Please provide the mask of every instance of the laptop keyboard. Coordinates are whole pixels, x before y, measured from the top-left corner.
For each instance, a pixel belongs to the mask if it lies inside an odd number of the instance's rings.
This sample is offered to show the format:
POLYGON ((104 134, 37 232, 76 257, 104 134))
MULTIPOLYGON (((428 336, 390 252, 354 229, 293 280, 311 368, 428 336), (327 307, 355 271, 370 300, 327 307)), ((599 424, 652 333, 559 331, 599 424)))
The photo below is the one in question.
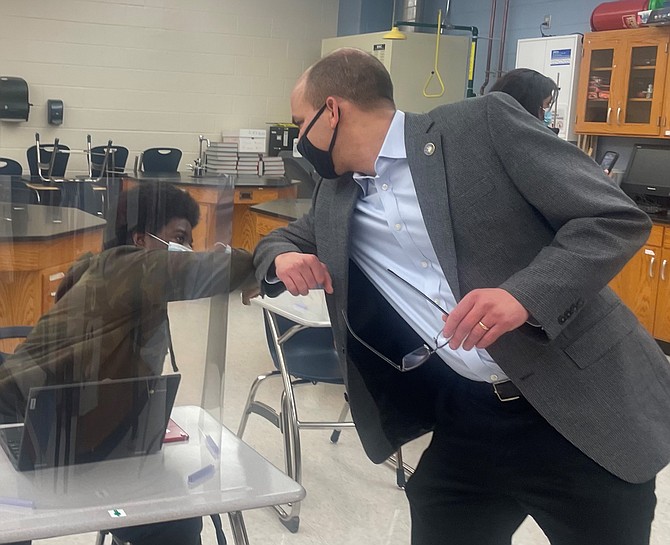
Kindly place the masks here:
POLYGON ((20 448, 23 431, 23 426, 17 426, 13 427, 5 428, 1 430, 3 437, 3 439, 8 448, 10 455, 17 461, 19 457, 20 448))

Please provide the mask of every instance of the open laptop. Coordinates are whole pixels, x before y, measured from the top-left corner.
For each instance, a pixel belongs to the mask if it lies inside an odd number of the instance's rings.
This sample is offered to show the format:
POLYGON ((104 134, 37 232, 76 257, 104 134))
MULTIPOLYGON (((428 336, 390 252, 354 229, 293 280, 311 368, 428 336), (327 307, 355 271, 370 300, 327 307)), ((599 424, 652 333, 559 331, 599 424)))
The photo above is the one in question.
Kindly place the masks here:
POLYGON ((24 471, 152 454, 160 450, 180 380, 179 373, 165 376, 145 377, 30 388, 24 423, 0 429, 0 443, 17 470, 24 471))

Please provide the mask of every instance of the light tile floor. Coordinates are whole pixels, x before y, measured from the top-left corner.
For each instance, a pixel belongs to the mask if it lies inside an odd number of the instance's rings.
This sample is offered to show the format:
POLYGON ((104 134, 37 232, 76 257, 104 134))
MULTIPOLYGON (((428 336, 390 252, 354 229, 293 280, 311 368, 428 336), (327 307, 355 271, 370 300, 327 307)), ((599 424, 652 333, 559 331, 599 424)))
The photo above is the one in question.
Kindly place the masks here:
MULTIPOLYGON (((308 493, 302 505, 299 533, 291 534, 278 521, 270 508, 244 513, 251 545, 338 545, 358 543, 369 545, 407 545, 409 541, 409 513, 404 493, 395 486, 393 471, 387 466, 376 466, 367 460, 354 430, 344 430, 336 445, 329 442, 330 431, 305 429, 301 434, 303 459, 303 483, 308 493)), ((244 307, 239 303, 239 294, 233 294, 230 309, 224 409, 224 423, 235 432, 252 379, 272 368, 265 340, 260 308, 254 306, 244 307)), ((203 379, 202 366, 209 308, 206 300, 175 304, 171 311, 175 348, 183 376, 178 403, 198 403, 203 379)), ((298 403, 302 419, 335 419, 342 406, 342 388, 330 385, 298 387, 298 403)), ((252 415, 244 438, 274 464, 283 467, 280 432, 262 418, 252 415)), ((670 469, 659 474, 657 488, 658 506, 652 532, 652 545, 665 545, 670 542, 670 469)), ((530 518, 518 530, 513 539, 513 545, 543 545, 550 543, 530 518)), ((38 545, 94 545, 95 533, 35 541, 38 545)), ((280 383, 276 380, 264 385, 258 398, 275 406, 279 399, 280 383)), ((428 441, 425 437, 404 449, 405 460, 411 465, 415 464, 428 441)), ((215 545, 216 541, 210 522, 206 520, 203 535, 203 545, 215 545)))

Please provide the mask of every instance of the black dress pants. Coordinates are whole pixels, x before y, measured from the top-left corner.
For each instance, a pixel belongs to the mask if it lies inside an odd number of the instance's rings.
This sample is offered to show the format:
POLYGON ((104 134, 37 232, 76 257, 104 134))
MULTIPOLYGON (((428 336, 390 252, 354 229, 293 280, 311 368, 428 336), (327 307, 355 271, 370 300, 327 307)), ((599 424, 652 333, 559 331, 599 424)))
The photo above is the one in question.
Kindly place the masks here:
POLYGON ((531 515, 543 530, 553 545, 648 545, 656 501, 654 480, 641 484, 627 483, 603 469, 566 440, 553 428, 523 399, 501 402, 495 395, 490 384, 473 382, 450 372, 452 376, 438 399, 438 421, 431 443, 406 487, 412 518, 412 545, 509 545, 513 534, 527 515, 531 515))

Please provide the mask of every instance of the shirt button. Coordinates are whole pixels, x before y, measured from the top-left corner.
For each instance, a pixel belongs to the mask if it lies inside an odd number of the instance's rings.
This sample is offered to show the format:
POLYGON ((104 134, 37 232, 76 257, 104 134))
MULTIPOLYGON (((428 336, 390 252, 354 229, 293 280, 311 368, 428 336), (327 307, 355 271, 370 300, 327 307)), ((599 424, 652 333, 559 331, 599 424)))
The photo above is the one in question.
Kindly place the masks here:
POLYGON ((387 189, 388 191, 388 184, 384 183, 381 186, 382 190, 386 191, 387 189))
POLYGON ((499 378, 498 375, 494 374, 493 373, 490 377, 491 380, 495 382, 496 380, 497 382, 499 378))
POLYGON ((429 264, 427 261, 424 260, 420 262, 421 267, 425 269, 426 268, 428 268, 429 264))
POLYGON ((438 298, 436 298, 433 300, 435 304, 439 305, 441 304, 441 300, 438 298))
POLYGON ((400 223, 396 223, 394 227, 396 231, 400 231, 402 229, 402 225, 400 223))

